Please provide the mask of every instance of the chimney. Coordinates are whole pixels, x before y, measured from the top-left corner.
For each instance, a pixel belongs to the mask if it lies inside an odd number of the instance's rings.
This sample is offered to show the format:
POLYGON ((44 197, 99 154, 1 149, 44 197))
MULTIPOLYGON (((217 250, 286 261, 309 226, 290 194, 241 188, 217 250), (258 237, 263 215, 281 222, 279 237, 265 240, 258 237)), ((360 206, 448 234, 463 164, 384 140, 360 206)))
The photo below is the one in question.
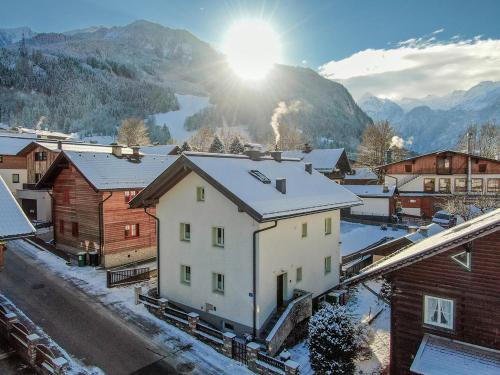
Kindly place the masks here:
POLYGON ((245 150, 244 153, 247 156, 252 160, 255 161, 260 161, 261 159, 262 154, 259 150, 249 149, 250 150, 245 150))
POLYGON ((58 140, 60 141, 57 141, 57 148, 58 150, 62 150, 62 141, 58 140))
POLYGON ((270 154, 272 158, 276 161, 281 162, 282 160, 282 152, 280 151, 272 151, 270 154))
POLYGON ((310 147, 309 143, 305 143, 304 145, 303 152, 305 153, 309 153, 313 150, 311 146, 310 147))
POLYGON ((421 226, 419 229, 419 231, 422 235, 427 236, 428 234, 428 227, 426 226, 421 226))
POLYGON ((124 146, 115 143, 115 144, 110 145, 112 146, 112 154, 117 157, 122 157, 122 147, 124 146))
POLYGON ((286 179, 284 178, 277 178, 276 181, 276 189, 282 193, 282 194, 286 194, 286 179))
POLYGON ((312 174, 312 163, 305 163, 305 171, 310 174, 312 174))
POLYGON ((417 226, 408 226, 408 232, 409 234, 417 232, 418 228, 417 226))
POLYGON ((389 189, 386 183, 385 185, 384 183, 383 187, 383 191, 384 193, 388 193, 389 191, 389 189))
POLYGON ((385 164, 389 164, 393 162, 392 161, 393 151, 391 149, 387 149, 389 150, 386 150, 385 155, 385 164))
POLYGON ((139 157, 140 155, 140 151, 139 153, 140 147, 139 145, 133 145, 135 146, 131 146, 133 153, 132 155, 135 157, 139 157))

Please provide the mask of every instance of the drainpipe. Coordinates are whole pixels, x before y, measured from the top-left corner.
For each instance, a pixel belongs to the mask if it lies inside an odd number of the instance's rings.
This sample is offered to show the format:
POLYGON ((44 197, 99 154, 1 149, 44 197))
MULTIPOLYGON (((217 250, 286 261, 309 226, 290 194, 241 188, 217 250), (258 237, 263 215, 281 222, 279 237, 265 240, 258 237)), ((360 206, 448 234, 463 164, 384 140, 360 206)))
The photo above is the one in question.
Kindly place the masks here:
POLYGON ((257 264, 256 257, 256 246, 257 234, 261 232, 275 228, 278 224, 278 220, 275 220, 273 225, 268 227, 257 230, 253 232, 253 336, 256 340, 257 332, 256 324, 257 316, 257 309, 256 288, 257 288, 256 283, 257 264))
POLYGON ((58 244, 57 243, 57 241, 56 234, 59 229, 55 221, 55 199, 53 195, 53 192, 49 192, 50 191, 47 192, 51 199, 51 218, 53 229, 53 237, 54 245, 58 244))
POLYGON ((104 239, 103 218, 103 206, 104 202, 108 200, 113 194, 112 190, 109 195, 104 199, 100 201, 98 205, 99 211, 99 253, 100 261, 102 262, 103 249, 104 239))
POLYGON ((148 212, 146 207, 144 207, 144 212, 149 216, 153 218, 156 222, 157 250, 157 295, 159 299, 160 297, 160 219, 154 215, 148 212))

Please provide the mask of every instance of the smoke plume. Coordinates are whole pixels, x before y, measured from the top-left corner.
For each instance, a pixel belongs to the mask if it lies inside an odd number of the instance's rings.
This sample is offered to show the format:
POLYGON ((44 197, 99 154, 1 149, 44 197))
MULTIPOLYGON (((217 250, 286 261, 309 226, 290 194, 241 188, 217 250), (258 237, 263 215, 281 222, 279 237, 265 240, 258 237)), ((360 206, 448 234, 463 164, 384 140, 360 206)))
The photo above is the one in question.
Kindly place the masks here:
POLYGON ((270 124, 272 128, 275 135, 275 144, 277 145, 280 139, 280 135, 279 131, 280 121, 284 115, 291 113, 295 113, 299 112, 301 105, 301 101, 296 100, 288 104, 286 102, 282 101, 279 102, 277 107, 274 109, 270 124))
POLYGON ((395 147, 399 149, 401 149, 405 147, 406 144, 408 146, 412 145, 413 141, 413 137, 410 137, 406 140, 398 136, 393 136, 391 140, 391 143, 389 148, 395 147))

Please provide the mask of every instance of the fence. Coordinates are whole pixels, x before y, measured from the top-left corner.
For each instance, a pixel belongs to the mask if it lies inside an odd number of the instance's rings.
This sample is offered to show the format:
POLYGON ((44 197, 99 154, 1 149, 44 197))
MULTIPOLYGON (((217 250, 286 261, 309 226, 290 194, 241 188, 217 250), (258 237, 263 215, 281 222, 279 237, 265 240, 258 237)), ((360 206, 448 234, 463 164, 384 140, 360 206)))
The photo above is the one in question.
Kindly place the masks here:
MULTIPOLYGON (((110 288, 114 287, 119 286, 127 285, 143 281, 150 280, 152 272, 148 266, 143 268, 136 268, 120 270, 107 270, 107 287, 110 288)), ((155 272, 157 270, 152 270, 155 272)))
POLYGON ((262 352, 258 352, 257 357, 258 360, 263 362, 267 364, 280 370, 285 371, 285 362, 281 361, 262 352))

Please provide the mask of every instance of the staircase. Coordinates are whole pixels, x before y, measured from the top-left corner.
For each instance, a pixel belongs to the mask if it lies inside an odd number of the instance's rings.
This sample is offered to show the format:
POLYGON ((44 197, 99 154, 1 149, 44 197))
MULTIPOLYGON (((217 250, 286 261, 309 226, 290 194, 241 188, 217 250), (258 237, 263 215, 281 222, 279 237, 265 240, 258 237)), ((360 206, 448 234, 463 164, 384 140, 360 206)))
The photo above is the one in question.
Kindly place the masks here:
POLYGON ((280 318, 285 309, 285 307, 278 307, 276 311, 273 313, 271 317, 266 324, 264 328, 261 332, 260 336, 264 338, 267 337, 271 330, 273 329, 280 318))
POLYGON ((421 174, 414 174, 410 176, 407 176, 409 177, 403 179, 399 179, 397 183, 397 187, 398 189, 405 185, 421 176, 421 174))

